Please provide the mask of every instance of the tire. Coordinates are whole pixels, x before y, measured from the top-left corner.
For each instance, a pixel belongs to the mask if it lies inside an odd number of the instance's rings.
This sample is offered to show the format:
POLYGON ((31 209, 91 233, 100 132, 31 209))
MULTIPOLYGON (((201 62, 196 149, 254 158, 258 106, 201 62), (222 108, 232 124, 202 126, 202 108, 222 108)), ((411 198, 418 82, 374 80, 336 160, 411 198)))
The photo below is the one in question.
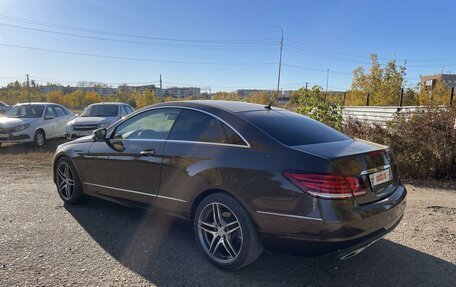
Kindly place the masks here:
POLYGON ((239 270, 255 261, 262 253, 263 247, 255 227, 248 213, 238 201, 230 195, 223 193, 216 193, 208 196, 201 201, 196 209, 193 220, 193 227, 195 239, 200 249, 208 260, 218 268, 231 271, 239 270), (214 218, 214 211, 216 215, 214 218))
POLYGON ((43 130, 37 130, 34 136, 34 140, 33 144, 38 147, 40 147, 44 146, 46 140, 45 135, 43 130))
POLYGON ((83 203, 88 197, 83 193, 81 184, 79 176, 73 163, 68 158, 64 157, 57 162, 56 167, 54 172, 56 181, 57 192, 63 201, 68 204, 76 204, 83 203))

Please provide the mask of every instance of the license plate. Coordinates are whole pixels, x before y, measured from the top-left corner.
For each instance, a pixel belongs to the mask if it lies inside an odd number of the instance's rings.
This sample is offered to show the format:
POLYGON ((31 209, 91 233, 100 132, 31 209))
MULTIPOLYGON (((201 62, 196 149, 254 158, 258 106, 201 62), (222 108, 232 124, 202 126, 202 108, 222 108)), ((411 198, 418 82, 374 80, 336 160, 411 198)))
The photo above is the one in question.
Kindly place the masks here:
POLYGON ((85 131, 83 132, 76 132, 76 136, 84 136, 91 135, 92 133, 92 131, 85 131))
POLYGON ((392 174, 390 168, 389 168, 382 171, 377 172, 369 175, 372 186, 374 186, 390 181, 392 178, 392 174))
POLYGON ((1 134, 0 132, 0 138, 7 138, 10 136, 7 134, 1 134))

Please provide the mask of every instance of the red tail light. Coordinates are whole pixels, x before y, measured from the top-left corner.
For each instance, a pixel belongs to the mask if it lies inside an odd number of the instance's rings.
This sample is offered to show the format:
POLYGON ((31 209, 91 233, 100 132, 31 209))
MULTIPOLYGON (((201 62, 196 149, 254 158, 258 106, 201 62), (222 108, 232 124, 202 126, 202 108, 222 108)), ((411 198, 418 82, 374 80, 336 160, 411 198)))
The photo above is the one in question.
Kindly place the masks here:
POLYGON ((303 191, 317 197, 338 199, 351 197, 365 194, 366 190, 363 180, 359 177, 348 177, 330 174, 319 174, 303 173, 292 171, 286 171, 282 174, 295 185, 303 191))

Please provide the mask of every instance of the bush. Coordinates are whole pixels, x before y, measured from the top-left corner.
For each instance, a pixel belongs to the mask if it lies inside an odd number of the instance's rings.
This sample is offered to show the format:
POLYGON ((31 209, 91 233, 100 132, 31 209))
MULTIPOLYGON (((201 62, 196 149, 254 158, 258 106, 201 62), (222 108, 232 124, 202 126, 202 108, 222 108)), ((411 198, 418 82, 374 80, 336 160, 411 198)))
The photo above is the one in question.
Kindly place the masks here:
POLYGON ((351 136, 387 145, 394 151, 402 175, 407 177, 424 179, 429 178, 440 179, 444 178, 451 179, 456 179, 456 135, 455 124, 456 112, 434 109, 430 109, 422 113, 407 113, 399 115, 385 127, 377 125, 369 125, 358 122, 352 119, 347 120, 343 127, 343 131, 351 136))
POLYGON ((325 100, 326 97, 323 92, 321 87, 315 86, 310 90, 300 88, 296 93, 298 104, 295 110, 298 113, 305 115, 335 128, 340 129, 343 120, 342 111, 342 107, 337 103, 332 103, 325 100))

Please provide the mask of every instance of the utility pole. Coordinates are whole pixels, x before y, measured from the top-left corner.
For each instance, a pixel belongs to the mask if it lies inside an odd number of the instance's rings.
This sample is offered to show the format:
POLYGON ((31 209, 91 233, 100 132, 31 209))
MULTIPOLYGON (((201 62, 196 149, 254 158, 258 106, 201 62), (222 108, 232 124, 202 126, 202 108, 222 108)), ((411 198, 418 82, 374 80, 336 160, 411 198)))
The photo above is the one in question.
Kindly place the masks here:
POLYGON ((163 96, 162 83, 162 77, 160 73, 160 102, 164 101, 163 100, 163 96))
POLYGON ((329 69, 328 67, 327 72, 326 87, 326 94, 328 92, 328 88, 329 76, 329 69))
POLYGON ((275 105, 279 106, 279 100, 280 86, 281 70, 282 60, 283 42, 283 31, 282 27, 279 26, 279 27, 281 31, 281 35, 280 50, 280 54, 278 70, 278 74, 277 91, 277 104, 275 105))
POLYGON ((29 78, 29 74, 26 74, 27 80, 27 87, 28 93, 29 103, 31 103, 31 95, 30 91, 29 78))
POLYGON ((308 82, 306 82, 305 85, 305 90, 307 93, 308 86, 308 82))

